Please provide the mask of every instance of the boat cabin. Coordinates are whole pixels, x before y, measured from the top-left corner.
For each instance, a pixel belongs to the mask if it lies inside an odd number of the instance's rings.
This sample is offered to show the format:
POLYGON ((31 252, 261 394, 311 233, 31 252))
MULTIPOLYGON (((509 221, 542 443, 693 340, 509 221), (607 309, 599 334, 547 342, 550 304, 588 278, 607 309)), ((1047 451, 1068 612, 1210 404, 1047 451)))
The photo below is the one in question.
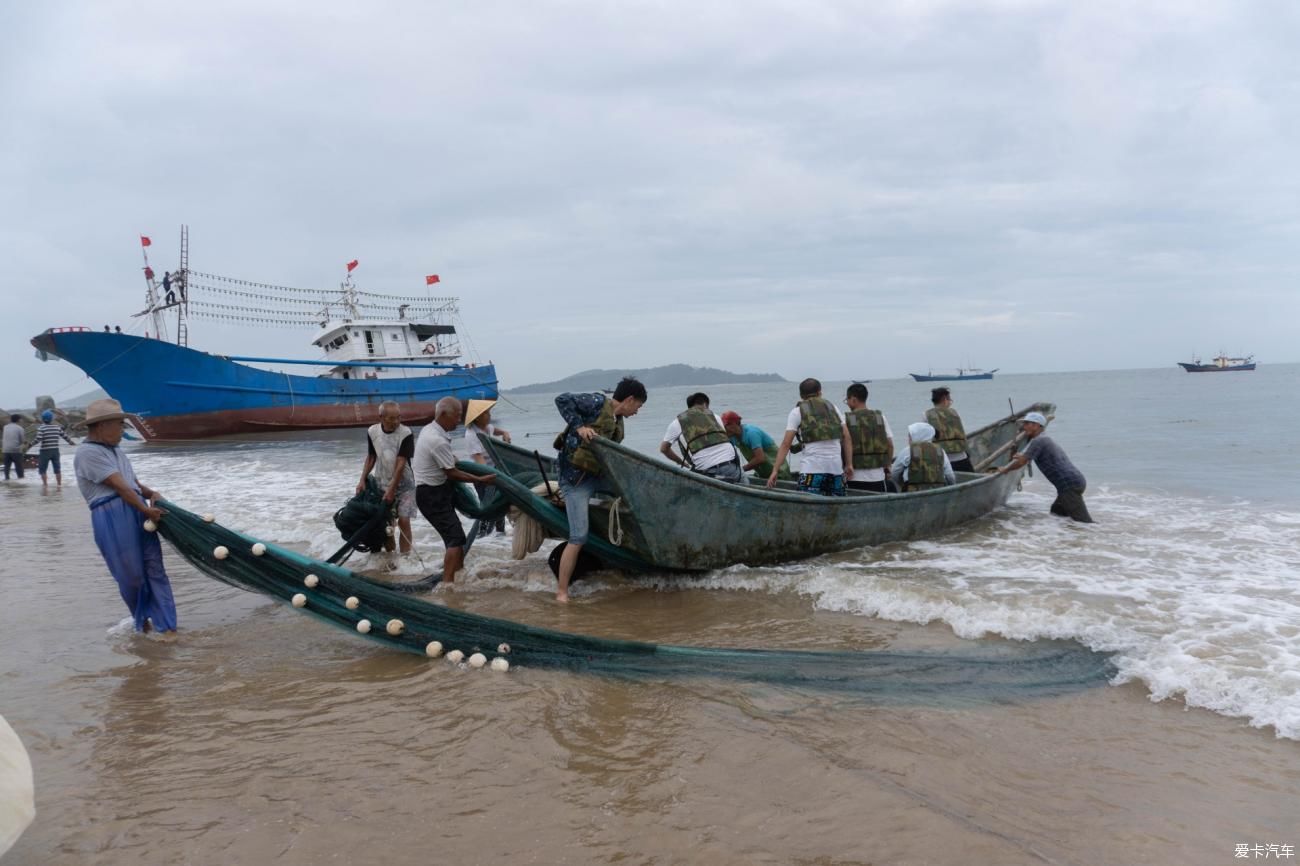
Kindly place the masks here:
POLYGON ((398 378, 436 374, 437 370, 423 365, 445 365, 453 363, 460 355, 459 347, 454 340, 455 326, 447 324, 430 324, 401 320, 358 320, 342 322, 327 323, 311 342, 323 350, 325 360, 343 362, 322 376, 334 378, 398 378), (375 362, 390 361, 402 367, 388 367, 375 362))

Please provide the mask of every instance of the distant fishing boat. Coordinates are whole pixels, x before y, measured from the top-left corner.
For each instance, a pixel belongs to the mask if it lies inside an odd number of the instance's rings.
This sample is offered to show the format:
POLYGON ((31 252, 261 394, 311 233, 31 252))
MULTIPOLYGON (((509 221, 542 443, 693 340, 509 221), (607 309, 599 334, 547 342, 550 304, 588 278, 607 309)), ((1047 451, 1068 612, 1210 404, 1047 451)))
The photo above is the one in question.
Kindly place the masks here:
POLYGON ((1202 363, 1199 357, 1194 357, 1192 362, 1178 362, 1179 366, 1190 373, 1237 371, 1253 371, 1257 367, 1252 355, 1242 358, 1231 358, 1222 353, 1207 364, 1202 363))
MULTIPOLYGON (((182 226, 180 267, 161 283, 156 281, 145 251, 146 308, 135 316, 148 317, 152 327, 144 336, 78 326, 51 328, 30 340, 42 361, 59 357, 79 367, 122 405, 136 430, 148 441, 194 440, 218 435, 369 426, 375 421, 379 404, 390 399, 401 404, 406 424, 428 424, 439 398, 496 399, 498 381, 493 365, 461 364, 454 320, 459 317, 456 298, 372 293, 355 288, 350 277, 357 261, 347 264, 347 277, 337 290, 315 290, 269 285, 193 271, 188 266, 188 229, 182 226), (188 348, 188 320, 191 316, 226 320, 245 325, 297 326, 317 329, 311 343, 324 357, 301 359, 217 355, 188 348), (248 364, 303 366, 324 370, 317 375, 295 375, 248 364), (169 336, 169 320, 174 315, 174 342, 169 336)), ((441 282, 437 276, 428 276, 426 285, 441 282)), ((151 243, 142 236, 142 249, 151 243)))
POLYGON ((932 370, 926 374, 909 373, 916 382, 951 381, 988 380, 993 378, 994 373, 998 372, 998 368, 986 371, 980 368, 957 368, 955 372, 949 372, 941 371, 937 374, 932 370))

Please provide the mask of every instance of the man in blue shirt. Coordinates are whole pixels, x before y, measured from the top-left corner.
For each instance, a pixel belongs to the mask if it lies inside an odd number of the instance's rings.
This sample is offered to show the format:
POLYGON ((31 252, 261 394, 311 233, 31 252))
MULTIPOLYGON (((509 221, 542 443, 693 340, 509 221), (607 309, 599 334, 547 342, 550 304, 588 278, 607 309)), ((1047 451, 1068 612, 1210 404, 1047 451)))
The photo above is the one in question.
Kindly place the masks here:
POLYGON ((635 415, 648 398, 644 384, 629 376, 619 383, 611 398, 601 393, 563 393, 555 398, 556 407, 566 422, 566 428, 559 441, 560 454, 558 460, 559 490, 564 501, 569 527, 568 545, 562 551, 558 572, 557 602, 568 602, 568 587, 589 532, 588 508, 591 499, 600 487, 601 465, 587 443, 599 436, 619 443, 623 438, 623 419, 635 415))
POLYGON ((1016 470, 1033 460, 1039 469, 1057 490, 1057 497, 1050 508, 1052 514, 1069 517, 1076 522, 1094 523, 1082 497, 1086 487, 1086 479, 1054 441, 1048 437, 1042 435, 1047 423, 1046 418, 1039 412, 1030 412, 1022 419, 1022 429, 1030 443, 1004 467, 998 470, 1001 474, 1016 470))
MULTIPOLYGON (((742 471, 754 471, 756 477, 766 480, 772 471, 778 447, 772 437, 756 425, 743 423, 740 415, 733 411, 726 411, 721 417, 724 427, 730 438, 732 444, 739 449, 745 460, 742 471)), ((778 475, 778 479, 788 479, 792 476, 783 464, 778 475)))

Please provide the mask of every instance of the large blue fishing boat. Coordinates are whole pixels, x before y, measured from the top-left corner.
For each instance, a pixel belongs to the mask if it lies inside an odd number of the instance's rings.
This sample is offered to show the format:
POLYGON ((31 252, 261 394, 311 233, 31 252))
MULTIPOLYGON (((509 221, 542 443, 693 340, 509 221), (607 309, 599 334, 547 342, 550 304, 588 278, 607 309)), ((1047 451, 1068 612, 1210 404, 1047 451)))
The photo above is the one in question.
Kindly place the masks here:
POLYGON ((187 231, 182 228, 181 265, 159 283, 145 258, 146 308, 137 314, 152 325, 143 335, 93 330, 84 326, 53 327, 31 339, 41 359, 60 358, 75 364, 119 402, 143 437, 151 441, 184 441, 220 435, 367 426, 375 422, 379 403, 390 399, 401 404, 404 422, 416 425, 431 421, 439 398, 495 399, 498 381, 493 364, 458 363, 461 353, 456 330, 457 299, 384 294, 358 290, 351 281, 352 262, 339 290, 321 291, 269 285, 193 271, 188 266, 187 231), (310 343, 321 351, 321 357, 306 359, 216 355, 188 347, 188 319, 193 316, 252 324, 295 325, 317 329, 310 343), (283 372, 285 366, 308 368, 306 375, 283 372), (169 335, 173 315, 175 339, 169 335))
POLYGON ((1207 364, 1202 363, 1199 357, 1194 357, 1192 362, 1178 362, 1179 366, 1188 372, 1252 371, 1257 367, 1252 355, 1242 358, 1231 358, 1222 353, 1207 364))
POLYGON ((909 375, 918 382, 955 381, 984 380, 991 380, 998 369, 986 371, 978 368, 957 368, 955 372, 937 372, 931 371, 926 374, 909 373, 909 375))

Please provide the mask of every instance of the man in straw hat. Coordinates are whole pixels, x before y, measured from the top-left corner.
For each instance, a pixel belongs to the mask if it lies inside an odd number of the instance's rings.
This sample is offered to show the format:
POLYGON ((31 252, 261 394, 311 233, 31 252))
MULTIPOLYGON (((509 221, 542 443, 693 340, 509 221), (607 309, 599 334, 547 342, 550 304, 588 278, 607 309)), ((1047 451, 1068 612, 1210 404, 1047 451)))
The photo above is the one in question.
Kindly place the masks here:
POLYGON ((1086 488, 1086 479, 1070 460, 1062 449, 1049 437, 1042 435, 1048 421, 1040 412, 1030 412, 1025 415, 1021 422, 1024 434, 1029 441, 1024 450, 1014 456, 1008 464, 997 471, 1003 474, 1020 468, 1033 460, 1043 474, 1057 490, 1057 496, 1050 508, 1052 514, 1069 517, 1076 522, 1094 523, 1082 496, 1086 488))
POLYGON ((125 418, 120 402, 110 399, 92 401, 86 412, 87 436, 78 447, 74 459, 74 470, 78 486, 90 509, 95 541, 133 617, 136 631, 174 632, 177 627, 177 616, 170 582, 164 568, 161 546, 157 534, 144 528, 146 519, 157 524, 165 513, 152 503, 159 494, 137 480, 129 459, 119 446, 124 434, 125 418))
MULTIPOLYGON (((486 436, 494 436, 508 443, 512 440, 509 432, 493 424, 491 418, 491 410, 497 401, 482 399, 472 399, 467 402, 464 421, 466 447, 472 461, 485 466, 494 467, 495 463, 485 447, 481 443, 481 439, 486 436)), ((489 523, 482 524, 481 536, 490 534, 493 530, 503 533, 505 529, 505 518, 504 514, 496 519, 495 524, 489 523)), ((476 483, 475 487, 480 500, 486 501, 488 486, 476 483)))

